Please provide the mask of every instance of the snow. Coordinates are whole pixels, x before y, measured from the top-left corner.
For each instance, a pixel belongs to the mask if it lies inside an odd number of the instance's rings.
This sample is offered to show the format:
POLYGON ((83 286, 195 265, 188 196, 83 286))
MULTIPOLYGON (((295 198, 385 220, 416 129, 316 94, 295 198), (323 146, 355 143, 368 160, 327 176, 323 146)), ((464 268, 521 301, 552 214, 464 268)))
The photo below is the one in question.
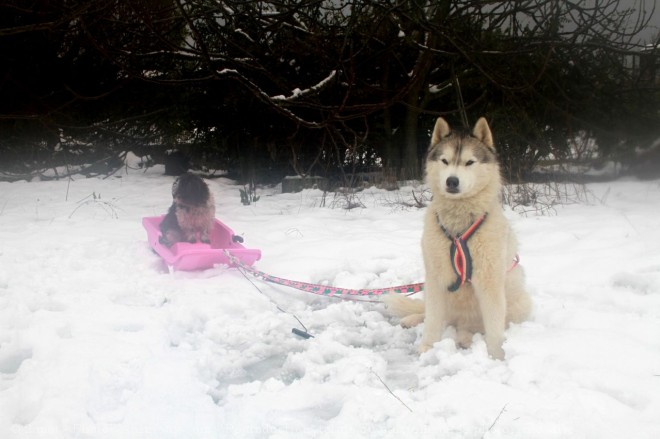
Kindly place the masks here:
MULTIPOLYGON (((342 301, 248 280, 238 270, 220 266, 204 272, 169 272, 148 247, 140 219, 167 211, 172 180, 158 166, 145 171, 129 167, 109 178, 0 183, 0 438, 18 438, 433 438, 660 438, 660 182, 626 180, 588 185, 593 202, 554 207, 551 217, 506 212, 517 232, 535 310, 533 320, 508 329, 504 362, 489 359, 482 336, 476 336, 471 349, 457 349, 451 331, 428 354, 416 354, 422 328, 404 329, 384 313, 382 304, 342 301), (305 340, 290 333, 292 328, 302 329, 294 314, 315 338, 305 340)), ((262 249, 261 270, 286 278, 353 288, 371 288, 424 281, 419 243, 423 211, 394 205, 418 189, 407 187, 393 193, 370 188, 357 195, 364 208, 321 207, 323 194, 315 189, 296 194, 278 194, 278 188, 260 189, 261 200, 247 207, 240 204, 239 185, 223 178, 208 181, 216 197, 218 217, 245 238, 245 246, 262 249)))

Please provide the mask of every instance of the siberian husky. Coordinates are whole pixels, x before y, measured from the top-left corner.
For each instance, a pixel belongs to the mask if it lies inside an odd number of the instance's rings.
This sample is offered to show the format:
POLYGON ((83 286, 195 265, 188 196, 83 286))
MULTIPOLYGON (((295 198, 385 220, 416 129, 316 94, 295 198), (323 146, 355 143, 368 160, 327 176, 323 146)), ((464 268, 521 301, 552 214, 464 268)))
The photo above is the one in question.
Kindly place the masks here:
POLYGON ((516 239, 503 213, 500 200, 502 183, 499 166, 490 128, 484 117, 478 120, 471 134, 452 131, 444 119, 437 118, 426 163, 426 181, 434 196, 426 211, 422 240, 422 249, 425 268, 425 289, 423 301, 397 295, 388 296, 386 303, 390 311, 401 318, 402 327, 411 327, 425 322, 419 352, 426 352, 440 339, 447 326, 455 327, 459 346, 469 347, 474 333, 484 333, 489 355, 496 359, 504 359, 503 343, 506 324, 527 320, 531 309, 531 301, 524 288, 524 273, 518 262, 516 239))

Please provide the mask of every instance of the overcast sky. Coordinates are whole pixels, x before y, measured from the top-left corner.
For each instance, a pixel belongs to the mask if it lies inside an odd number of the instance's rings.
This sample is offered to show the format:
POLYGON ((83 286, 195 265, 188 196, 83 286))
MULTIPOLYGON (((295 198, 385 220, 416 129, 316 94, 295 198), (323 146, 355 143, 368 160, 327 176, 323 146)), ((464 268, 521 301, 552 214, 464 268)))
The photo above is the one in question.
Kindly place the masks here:
MULTIPOLYGON (((660 29, 660 3, 655 0, 644 0, 643 3, 649 14, 655 5, 655 9, 648 27, 640 34, 640 38, 646 42, 649 43, 653 42, 653 38, 657 36, 660 29)), ((628 7, 639 8, 640 0, 621 0, 622 7, 628 7)))

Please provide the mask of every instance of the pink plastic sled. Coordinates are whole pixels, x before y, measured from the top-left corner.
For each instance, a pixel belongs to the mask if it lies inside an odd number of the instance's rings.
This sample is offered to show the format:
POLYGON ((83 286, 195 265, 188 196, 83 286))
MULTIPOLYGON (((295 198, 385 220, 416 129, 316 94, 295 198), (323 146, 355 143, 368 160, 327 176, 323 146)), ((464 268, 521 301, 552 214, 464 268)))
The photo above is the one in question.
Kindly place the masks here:
POLYGON ((226 250, 245 264, 250 265, 261 258, 261 251, 257 249, 248 249, 233 239, 235 235, 232 229, 216 219, 210 235, 210 244, 200 242, 196 243, 178 242, 169 247, 160 243, 161 234, 159 226, 164 217, 164 215, 156 217, 144 217, 142 222, 147 232, 149 244, 153 249, 164 261, 167 265, 175 270, 184 271, 193 271, 211 268, 217 264, 232 265, 224 251, 226 250))

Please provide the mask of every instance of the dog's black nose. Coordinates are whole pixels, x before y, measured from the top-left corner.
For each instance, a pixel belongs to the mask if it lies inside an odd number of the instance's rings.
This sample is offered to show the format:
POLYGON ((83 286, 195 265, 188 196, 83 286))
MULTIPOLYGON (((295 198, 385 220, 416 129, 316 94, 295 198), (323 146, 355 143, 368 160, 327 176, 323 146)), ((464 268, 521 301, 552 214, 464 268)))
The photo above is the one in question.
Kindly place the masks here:
POLYGON ((453 193, 458 192, 459 182, 459 181, 458 177, 452 176, 451 176, 447 178, 446 183, 447 191, 453 193))

